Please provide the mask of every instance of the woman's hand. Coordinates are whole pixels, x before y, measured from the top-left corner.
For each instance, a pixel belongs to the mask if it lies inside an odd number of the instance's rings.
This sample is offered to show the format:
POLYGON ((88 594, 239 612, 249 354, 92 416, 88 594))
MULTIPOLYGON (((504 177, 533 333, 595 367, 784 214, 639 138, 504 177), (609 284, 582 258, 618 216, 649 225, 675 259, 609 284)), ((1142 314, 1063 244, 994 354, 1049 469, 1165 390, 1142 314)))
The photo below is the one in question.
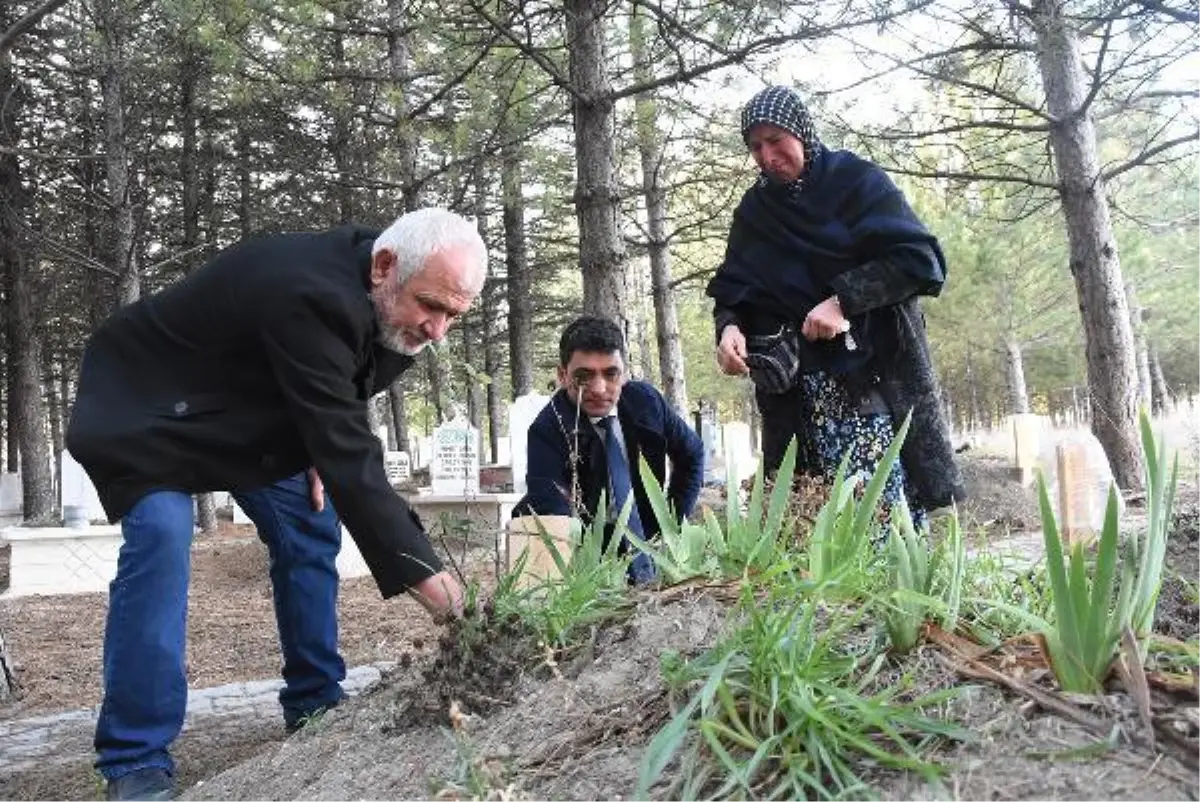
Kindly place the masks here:
POLYGON ((737 325, 730 324, 724 328, 717 350, 717 360, 722 372, 728 375, 739 376, 745 375, 749 372, 744 360, 747 355, 745 338, 737 325))
POLYGON ((842 312, 838 299, 835 294, 819 304, 811 310, 804 320, 800 333, 810 342, 820 339, 832 339, 839 334, 849 330, 849 322, 842 312))

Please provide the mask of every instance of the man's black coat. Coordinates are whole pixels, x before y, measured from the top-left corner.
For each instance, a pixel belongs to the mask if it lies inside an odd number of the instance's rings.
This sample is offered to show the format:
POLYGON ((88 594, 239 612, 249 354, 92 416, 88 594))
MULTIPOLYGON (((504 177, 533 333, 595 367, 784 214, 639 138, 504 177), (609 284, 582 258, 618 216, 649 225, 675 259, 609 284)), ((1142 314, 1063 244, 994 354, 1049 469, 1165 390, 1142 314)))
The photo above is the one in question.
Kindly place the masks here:
POLYGON ((91 336, 83 360, 78 391, 67 435, 67 447, 90 474, 110 520, 122 518, 148 491, 169 489, 190 492, 256 489, 315 465, 338 513, 356 542, 385 597, 394 595, 442 568, 417 517, 387 483, 381 444, 368 425, 367 401, 410 365, 413 359, 387 351, 377 344, 378 322, 368 293, 371 247, 377 232, 349 226, 326 232, 264 236, 235 244, 180 282, 118 310, 91 336))

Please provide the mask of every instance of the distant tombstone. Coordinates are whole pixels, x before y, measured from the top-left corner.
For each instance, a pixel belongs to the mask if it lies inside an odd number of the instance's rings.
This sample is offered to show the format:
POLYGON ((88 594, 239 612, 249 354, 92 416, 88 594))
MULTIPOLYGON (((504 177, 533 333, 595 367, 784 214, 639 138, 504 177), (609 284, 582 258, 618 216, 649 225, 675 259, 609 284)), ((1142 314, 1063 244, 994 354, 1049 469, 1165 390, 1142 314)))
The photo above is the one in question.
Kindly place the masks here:
POLYGON ((23 492, 19 473, 1 473, 0 478, 0 517, 14 517, 22 514, 23 506, 23 492))
POLYGON ((514 400, 509 410, 509 432, 513 487, 514 493, 524 493, 526 489, 526 474, 528 462, 528 431, 531 424, 550 400, 550 396, 531 392, 521 396, 514 400))
MULTIPOLYGON (((1058 438, 1054 444, 1052 473, 1047 490, 1057 502, 1060 535, 1065 544, 1091 543, 1102 529, 1110 490, 1115 485, 1110 465, 1101 445, 1092 432, 1073 432, 1058 438)), ((1117 496, 1118 513, 1124 509, 1123 499, 1118 491, 1117 496)))
POLYGON ((724 462, 721 458, 719 433, 716 424, 702 416, 701 421, 700 433, 703 444, 704 458, 704 483, 724 481, 724 471, 724 462))
POLYGON ((424 468, 429 467, 432 459, 433 445, 434 441, 432 437, 418 437, 416 441, 416 447, 415 449, 416 459, 414 463, 414 467, 419 468, 424 468))
POLYGON ((72 528, 87 528, 91 519, 104 519, 106 516, 95 488, 86 472, 66 449, 61 454, 60 473, 61 501, 65 524, 72 528))
POLYGON ((1046 427, 1046 420, 1043 416, 1027 413, 1011 415, 1009 425, 1013 439, 1013 451, 1016 475, 1023 486, 1032 482, 1035 469, 1038 465, 1044 431, 1046 427))
POLYGON ((479 433, 465 418, 457 417, 434 429, 431 468, 431 482, 433 493, 453 495, 479 493, 480 454, 479 449, 479 433))
POLYGON ((386 451, 385 456, 385 470, 389 483, 394 486, 408 482, 411 478, 411 463, 408 453, 400 451, 386 451))
POLYGON ((748 423, 742 422, 732 422, 722 426, 722 434, 725 462, 733 464, 736 482, 740 482, 756 470, 757 464, 754 454, 750 427, 748 423))

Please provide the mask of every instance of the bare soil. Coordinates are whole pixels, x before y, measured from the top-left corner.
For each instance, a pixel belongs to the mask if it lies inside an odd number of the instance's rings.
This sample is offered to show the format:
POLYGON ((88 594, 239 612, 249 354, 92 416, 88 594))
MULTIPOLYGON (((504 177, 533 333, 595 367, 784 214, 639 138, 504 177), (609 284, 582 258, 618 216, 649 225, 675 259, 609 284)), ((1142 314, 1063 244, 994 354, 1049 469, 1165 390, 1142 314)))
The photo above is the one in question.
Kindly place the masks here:
MULTIPOLYGON (((197 688, 279 676, 281 663, 264 545, 255 537, 253 527, 224 524, 218 535, 198 538, 194 547, 189 602, 187 667, 189 686, 197 688)), ((107 594, 80 594, 54 596, 32 596, 0 601, 0 627, 15 659, 21 691, 16 702, 0 705, 0 721, 98 705, 101 693, 101 661, 107 594)), ((407 597, 383 601, 372 579, 365 577, 341 582, 339 604, 340 644, 348 666, 397 659, 397 654, 411 649, 414 640, 428 648, 435 645, 437 630, 422 609, 407 597)))
MULTIPOLYGON (((667 649, 694 656, 714 644, 725 628, 726 602, 701 592, 638 595, 636 613, 626 622, 594 630, 590 642, 574 655, 554 655, 489 613, 475 629, 436 630, 409 600, 382 602, 369 578, 343 583, 341 606, 343 650, 350 665, 389 659, 399 663, 379 687, 349 702, 287 739, 279 721, 245 720, 232 731, 204 727, 186 732, 174 748, 188 799, 493 798, 592 799, 627 798, 634 790, 645 745, 671 715, 671 703, 661 681, 660 661, 667 649)), ((1136 736, 1108 750, 1094 733, 989 684, 965 681, 928 646, 895 665, 890 676, 912 682, 918 692, 957 685, 966 691, 940 712, 978 735, 970 744, 944 744, 939 755, 948 772, 940 792, 901 773, 878 773, 871 782, 883 798, 1060 799, 1197 799, 1200 795, 1196 774, 1172 754, 1156 755, 1143 744, 1136 711, 1123 693, 1108 694, 1090 712, 1136 736)), ((243 532, 229 532, 196 547, 188 676, 196 687, 276 675, 278 659, 263 548, 243 532)), ((99 652, 105 604, 101 596, 0 602, 0 623, 20 660, 24 697, 0 711, 1 720, 98 702, 99 652)), ((1013 480, 1000 460, 963 455, 971 499, 961 511, 968 526, 993 536, 1039 527, 1032 494, 1013 480)), ((1197 489, 1190 485, 1181 495, 1156 629, 1179 640, 1197 639, 1197 489)), ((1 799, 94 798, 100 788, 90 770, 90 744, 82 742, 77 761, 0 777, 1 799)), ((1200 722, 1194 701, 1177 702, 1180 738, 1195 740, 1200 722)), ((463 562, 480 576, 490 569, 490 555, 474 551, 463 562)))

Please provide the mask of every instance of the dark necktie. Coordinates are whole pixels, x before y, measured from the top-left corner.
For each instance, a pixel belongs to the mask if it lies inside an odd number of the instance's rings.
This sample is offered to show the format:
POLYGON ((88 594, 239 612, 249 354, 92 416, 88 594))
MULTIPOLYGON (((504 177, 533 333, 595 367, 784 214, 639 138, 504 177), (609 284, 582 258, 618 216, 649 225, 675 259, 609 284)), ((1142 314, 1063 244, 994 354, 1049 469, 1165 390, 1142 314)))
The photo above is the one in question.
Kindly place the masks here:
MULTIPOLYGON (((628 499, 633 499, 627 525, 630 533, 641 540, 645 540, 644 529, 638 512, 636 500, 634 496, 629 464, 613 424, 617 416, 610 416, 599 419, 595 425, 602 432, 611 489, 611 497, 617 511, 621 510, 628 499)), ((656 569, 650 557, 639 551, 634 557, 630 569, 630 576, 637 585, 653 580, 656 575, 656 569)))

